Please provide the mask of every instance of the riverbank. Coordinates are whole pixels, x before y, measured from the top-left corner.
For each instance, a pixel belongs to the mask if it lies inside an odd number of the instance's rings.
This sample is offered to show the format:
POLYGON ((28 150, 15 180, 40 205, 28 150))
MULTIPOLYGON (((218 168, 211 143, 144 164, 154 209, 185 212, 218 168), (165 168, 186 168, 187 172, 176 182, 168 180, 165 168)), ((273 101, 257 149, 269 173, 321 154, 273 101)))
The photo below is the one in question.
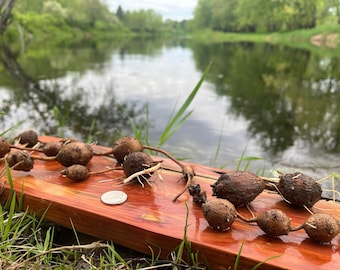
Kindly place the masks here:
POLYGON ((287 32, 263 33, 230 33, 218 32, 207 29, 194 32, 190 35, 190 39, 203 43, 235 42, 246 42, 265 43, 265 42, 273 44, 282 45, 298 48, 302 48, 315 51, 318 50, 329 51, 329 53, 339 53, 340 49, 339 47, 340 41, 340 25, 326 25, 311 29, 304 29, 287 32))

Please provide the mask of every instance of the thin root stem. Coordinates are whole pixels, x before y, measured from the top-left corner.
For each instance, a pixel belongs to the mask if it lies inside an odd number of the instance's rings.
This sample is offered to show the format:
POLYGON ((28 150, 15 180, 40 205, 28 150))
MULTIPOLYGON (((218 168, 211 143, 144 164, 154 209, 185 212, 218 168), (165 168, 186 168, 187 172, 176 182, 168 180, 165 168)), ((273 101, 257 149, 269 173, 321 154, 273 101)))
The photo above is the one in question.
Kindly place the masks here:
POLYGON ((145 185, 141 183, 140 178, 139 180, 137 177, 140 176, 141 176, 145 174, 150 174, 160 169, 161 167, 161 163, 157 163, 155 166, 145 169, 141 171, 139 171, 131 175, 125 179, 123 180, 123 184, 126 184, 132 181, 134 178, 137 178, 139 182, 144 186, 145 185))

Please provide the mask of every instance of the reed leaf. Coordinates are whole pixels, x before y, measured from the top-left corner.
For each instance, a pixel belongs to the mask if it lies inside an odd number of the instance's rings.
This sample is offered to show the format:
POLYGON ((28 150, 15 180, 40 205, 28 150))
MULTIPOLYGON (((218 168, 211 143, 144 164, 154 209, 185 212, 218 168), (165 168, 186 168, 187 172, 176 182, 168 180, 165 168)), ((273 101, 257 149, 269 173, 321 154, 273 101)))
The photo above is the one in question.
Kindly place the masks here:
POLYGON ((191 115, 192 111, 187 112, 188 107, 189 107, 199 90, 210 68, 211 64, 212 63, 210 63, 203 73, 200 79, 190 94, 177 112, 169 121, 167 125, 164 129, 159 139, 158 147, 162 146, 169 138, 170 137, 181 127, 190 115, 191 115))

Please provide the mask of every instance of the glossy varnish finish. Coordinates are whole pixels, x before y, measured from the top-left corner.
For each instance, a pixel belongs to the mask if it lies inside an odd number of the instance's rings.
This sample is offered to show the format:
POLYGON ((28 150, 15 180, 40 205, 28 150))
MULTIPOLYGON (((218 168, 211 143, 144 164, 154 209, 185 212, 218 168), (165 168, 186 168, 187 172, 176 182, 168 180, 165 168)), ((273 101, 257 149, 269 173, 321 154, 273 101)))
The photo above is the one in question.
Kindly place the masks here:
MULTIPOLYGON (((187 191, 175 204, 172 200, 183 188, 185 183, 179 180, 181 175, 176 164, 164 158, 158 157, 154 159, 163 160, 161 174, 162 180, 155 175, 151 176, 152 186, 147 185, 143 187, 139 184, 119 185, 123 172, 119 170, 99 175, 93 175, 83 182, 73 182, 59 174, 63 167, 54 161, 35 161, 34 169, 29 172, 12 171, 15 188, 19 194, 24 183, 25 207, 29 207, 30 211, 43 211, 48 208, 46 219, 67 227, 71 227, 71 220, 78 231, 98 237, 149 254, 151 246, 157 253, 160 246, 164 259, 178 245, 183 238, 187 209, 189 214, 187 235, 192 244, 193 251, 199 250, 200 258, 203 263, 207 260, 212 269, 227 269, 234 261, 243 241, 244 243, 239 269, 249 269, 257 263, 263 261, 272 256, 281 256, 270 260, 263 264, 260 269, 340 269, 340 240, 338 235, 329 245, 321 245, 310 240, 303 230, 273 239, 268 237, 256 226, 246 224, 238 220, 233 224, 231 229, 224 232, 216 232, 211 229, 204 218, 200 207, 192 203, 192 200, 187 191), (127 193, 128 199, 124 204, 111 206, 103 204, 100 200, 100 196, 105 192, 110 190, 121 190, 127 193), (116 179, 108 182, 99 182, 106 179, 116 179)), ((292 208, 281 200, 280 196, 266 191, 256 198, 249 206, 255 214, 270 208, 277 208, 283 210, 292 220, 293 226, 303 223, 309 215, 306 210, 292 208)), ((194 178, 195 183, 199 183, 203 189, 207 191, 208 199, 212 198, 210 186, 219 175, 213 168, 193 164, 196 173, 200 175, 194 178)), ((101 170, 108 166, 115 167, 115 159, 95 156, 88 165, 91 172, 101 170)), ((339 219, 340 205, 336 205, 332 202, 321 201, 312 209, 317 212, 324 208, 339 219)), ((5 201, 9 193, 9 188, 7 184, 5 190, 0 197, 1 201, 5 201)), ((242 208, 238 210, 245 216, 250 217, 249 210, 242 208)), ((57 139, 50 137, 40 137, 45 142, 57 139)), ((108 149, 97 146, 98 151, 108 149)))

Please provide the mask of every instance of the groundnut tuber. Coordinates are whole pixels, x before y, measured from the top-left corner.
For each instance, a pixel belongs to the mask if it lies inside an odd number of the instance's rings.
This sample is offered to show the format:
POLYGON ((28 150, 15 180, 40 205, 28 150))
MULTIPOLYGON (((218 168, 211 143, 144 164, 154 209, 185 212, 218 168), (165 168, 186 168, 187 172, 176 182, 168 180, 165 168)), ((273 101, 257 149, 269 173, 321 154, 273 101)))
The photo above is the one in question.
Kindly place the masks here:
POLYGON ((257 217, 250 219, 246 219, 239 214, 238 213, 238 217, 247 222, 256 222, 259 227, 269 236, 272 237, 276 237, 282 235, 288 235, 288 234, 292 229, 290 224, 290 220, 286 214, 280 210, 278 209, 270 209, 260 213, 257 217))
POLYGON ((213 196, 216 196, 218 198, 223 198, 228 200, 236 206, 234 207, 244 206, 253 200, 264 190, 265 186, 264 181, 254 174, 249 172, 241 171, 234 172, 230 172, 223 174, 218 178, 217 182, 211 185, 213 192, 213 196))
POLYGON ((309 237, 313 240, 318 242, 322 242, 326 243, 329 242, 340 233, 340 222, 331 215, 326 213, 315 213, 309 217, 303 225, 303 228, 309 237))
POLYGON ((28 146, 26 147, 31 147, 35 146, 38 142, 38 133, 33 130, 27 130, 23 132, 16 136, 14 140, 17 141, 19 141, 19 143, 28 146))
POLYGON ((312 207, 315 203, 321 199, 322 191, 320 184, 310 177, 304 174, 296 172, 291 174, 284 174, 280 176, 280 180, 277 187, 284 198, 292 204, 292 205, 301 207, 302 206, 312 207))
POLYGON ((219 231, 223 231, 227 229, 231 226, 235 219, 237 215, 236 212, 234 205, 232 203, 225 199, 218 198, 206 202, 202 204, 203 213, 205 218, 210 226, 215 230, 219 231))
POLYGON ((92 158, 93 156, 93 151, 91 146, 85 143, 79 142, 71 142, 62 146, 57 155, 56 158, 59 163, 66 167, 68 167, 75 164, 78 164, 86 166, 92 158))
POLYGON ((33 168, 34 164, 34 161, 30 154, 28 152, 15 149, 11 149, 9 153, 5 156, 7 162, 9 166, 15 170, 28 171, 29 171, 33 168))

